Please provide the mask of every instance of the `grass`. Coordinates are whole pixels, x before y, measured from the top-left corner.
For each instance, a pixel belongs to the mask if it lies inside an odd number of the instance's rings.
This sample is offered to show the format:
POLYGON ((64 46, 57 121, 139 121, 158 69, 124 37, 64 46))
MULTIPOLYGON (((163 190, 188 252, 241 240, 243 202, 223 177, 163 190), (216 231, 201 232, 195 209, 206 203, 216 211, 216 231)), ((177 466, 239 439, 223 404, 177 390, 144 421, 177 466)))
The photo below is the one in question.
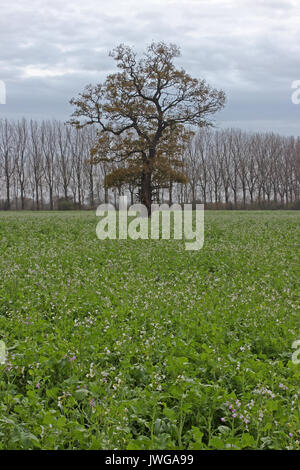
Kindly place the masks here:
POLYGON ((205 243, 202 251, 186 252, 182 241, 98 240, 95 234, 97 219, 93 212, 68 212, 40 213, 0 213, 0 337, 7 346, 7 362, 0 366, 0 449, 300 449, 300 366, 292 362, 292 343, 300 338, 299 304, 299 212, 206 212, 205 243))

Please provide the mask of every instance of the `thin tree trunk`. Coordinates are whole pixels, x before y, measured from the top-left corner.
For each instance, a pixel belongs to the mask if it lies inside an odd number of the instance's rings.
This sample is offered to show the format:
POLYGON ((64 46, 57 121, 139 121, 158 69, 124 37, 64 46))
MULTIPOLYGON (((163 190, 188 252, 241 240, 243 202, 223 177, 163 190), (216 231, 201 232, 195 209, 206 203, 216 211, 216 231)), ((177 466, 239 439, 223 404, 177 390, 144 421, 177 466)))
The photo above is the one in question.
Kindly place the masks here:
POLYGON ((150 171, 145 170, 144 169, 142 173, 141 186, 141 203, 145 205, 147 209, 148 215, 150 218, 151 214, 152 192, 151 176, 152 176, 150 171))

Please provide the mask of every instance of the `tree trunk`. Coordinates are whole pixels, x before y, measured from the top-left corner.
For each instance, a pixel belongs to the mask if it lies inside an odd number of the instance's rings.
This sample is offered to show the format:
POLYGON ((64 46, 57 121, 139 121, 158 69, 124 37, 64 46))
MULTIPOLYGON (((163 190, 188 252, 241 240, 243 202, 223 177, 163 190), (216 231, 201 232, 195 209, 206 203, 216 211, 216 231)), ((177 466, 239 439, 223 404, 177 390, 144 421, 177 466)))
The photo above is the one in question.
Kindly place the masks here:
POLYGON ((141 184, 141 203, 146 206, 149 218, 151 215, 152 192, 151 175, 152 177, 151 171, 147 168, 145 169, 144 169, 142 173, 141 184))
POLYGON ((53 202, 53 188, 50 184, 49 189, 49 196, 50 206, 50 210, 53 210, 54 209, 53 202))
POLYGON ((21 195, 21 209, 24 210, 25 208, 25 203, 24 188, 24 183, 22 182, 20 187, 21 195))
POLYGON ((173 188, 173 184, 171 180, 169 188, 169 205, 172 205, 172 198, 173 188))
POLYGON ((35 189, 36 197, 36 209, 39 210, 39 190, 38 181, 36 180, 35 186, 36 185, 35 189))
POLYGON ((64 197, 66 201, 68 198, 68 186, 66 181, 64 180, 63 186, 64 188, 64 197))
POLYGON ((107 205, 108 201, 108 189, 106 185, 104 188, 104 196, 105 202, 107 205))
POLYGON ((89 184, 90 188, 90 206, 93 210, 94 208, 94 184, 93 175, 91 171, 90 173, 90 182, 89 180, 90 186, 89 184))
POLYGON ((8 177, 6 180, 6 200, 5 209, 8 210, 10 209, 10 182, 8 177))
POLYGON ((132 206, 134 203, 134 189, 130 189, 131 204, 132 206))

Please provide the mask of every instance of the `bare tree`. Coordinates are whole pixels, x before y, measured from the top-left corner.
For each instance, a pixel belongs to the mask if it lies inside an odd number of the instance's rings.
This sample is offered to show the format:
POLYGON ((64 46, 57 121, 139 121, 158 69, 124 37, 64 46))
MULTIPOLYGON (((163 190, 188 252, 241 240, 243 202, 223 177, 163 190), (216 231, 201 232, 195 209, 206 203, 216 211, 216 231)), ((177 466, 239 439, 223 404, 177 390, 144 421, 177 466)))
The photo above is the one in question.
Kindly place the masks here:
POLYGON ((42 162, 44 175, 47 186, 48 185, 50 210, 54 210, 53 195, 54 182, 56 175, 56 167, 57 145, 56 126, 54 122, 47 121, 42 123, 41 128, 41 144, 43 161, 42 162))
POLYGON ((29 157, 28 152, 28 126, 27 122, 24 118, 20 121, 14 123, 14 139, 16 148, 15 153, 15 165, 16 175, 19 185, 20 189, 21 209, 24 210, 25 208, 25 200, 26 174, 26 166, 28 166, 28 161, 29 157))
POLYGON ((0 121, 0 160, 2 169, 4 174, 6 187, 6 198, 5 209, 9 210, 11 205, 10 200, 11 181, 14 171, 14 159, 13 155, 14 151, 13 142, 14 133, 12 124, 6 119, 0 121))
POLYGON ((68 193, 72 172, 72 158, 71 143, 72 129, 68 126, 65 125, 58 121, 56 124, 57 148, 57 160, 58 174, 61 179, 63 188, 63 194, 66 201, 68 198, 68 193))

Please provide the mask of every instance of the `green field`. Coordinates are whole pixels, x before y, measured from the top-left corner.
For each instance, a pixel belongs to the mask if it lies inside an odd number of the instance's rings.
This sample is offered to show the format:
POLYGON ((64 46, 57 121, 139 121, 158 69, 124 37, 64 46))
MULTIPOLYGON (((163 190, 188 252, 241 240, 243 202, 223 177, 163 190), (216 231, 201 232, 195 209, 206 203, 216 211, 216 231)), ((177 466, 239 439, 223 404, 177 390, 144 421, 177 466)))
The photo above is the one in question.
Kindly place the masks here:
POLYGON ((299 266, 300 212, 223 212, 205 213, 205 243, 202 251, 186 252, 182 241, 98 240, 95 233, 97 218, 92 212, 0 213, 0 337, 7 346, 6 363, 0 366, 0 449, 300 449, 300 365, 292 361, 292 342, 300 339, 299 266))

